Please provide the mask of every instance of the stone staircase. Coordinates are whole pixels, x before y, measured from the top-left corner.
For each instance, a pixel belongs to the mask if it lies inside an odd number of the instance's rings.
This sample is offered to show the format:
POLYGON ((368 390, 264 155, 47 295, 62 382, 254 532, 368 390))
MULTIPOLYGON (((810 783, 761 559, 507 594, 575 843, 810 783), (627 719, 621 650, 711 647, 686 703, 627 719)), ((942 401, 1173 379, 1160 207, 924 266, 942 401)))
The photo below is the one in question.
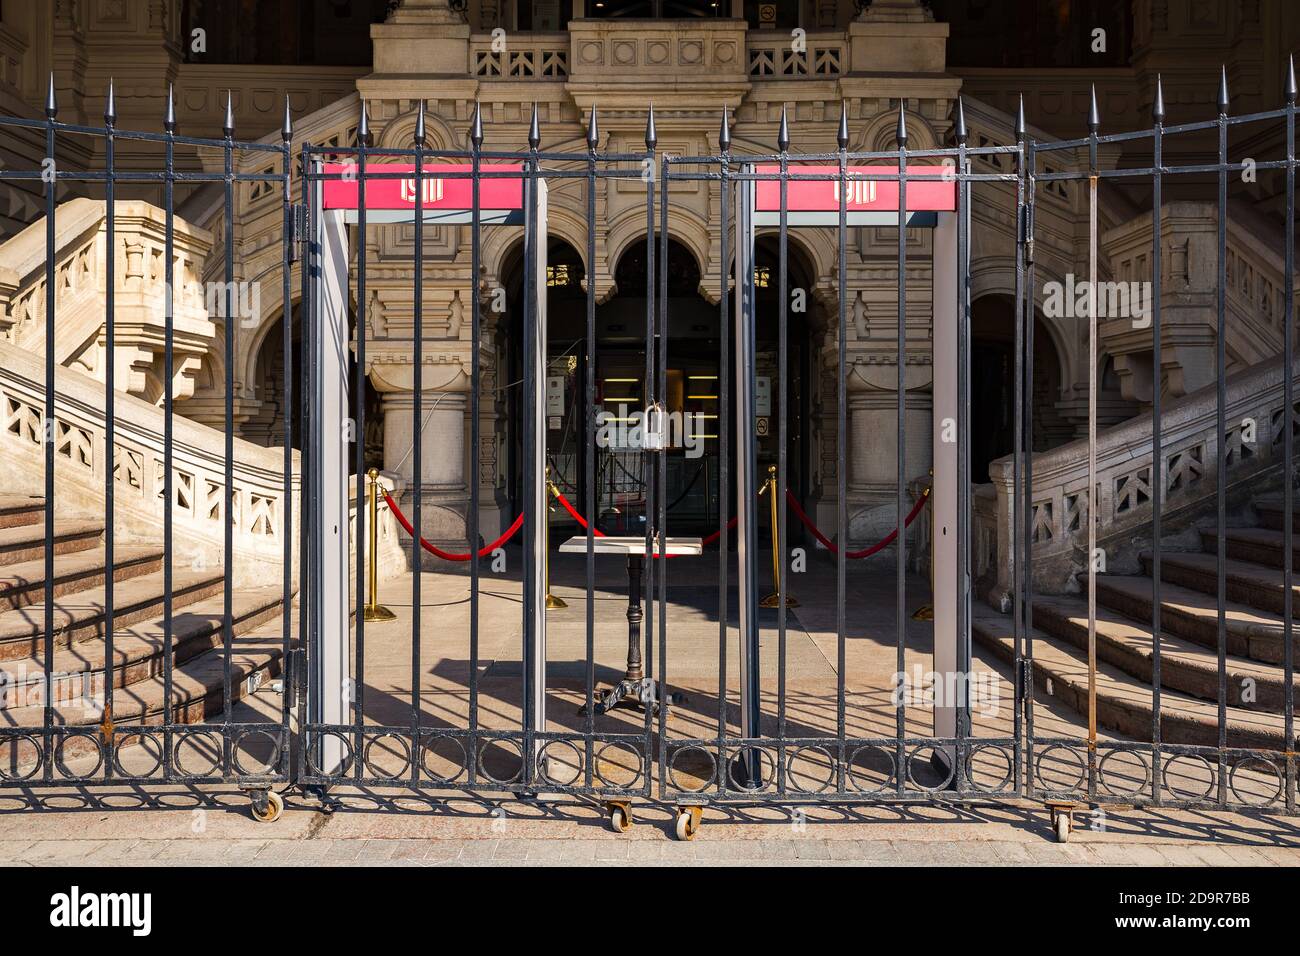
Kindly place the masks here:
MULTIPOLYGON (((54 527, 54 653, 51 665, 56 724, 69 726, 156 725, 164 718, 164 556, 161 546, 117 545, 111 570, 107 565, 103 519, 58 518, 54 527), (114 584, 113 698, 110 719, 105 716, 105 585, 110 573, 114 584)), ((0 726, 40 728, 44 720, 45 512, 43 499, 0 493, 0 726)), ((193 723, 219 716, 223 710, 223 579, 221 565, 198 569, 179 561, 173 569, 173 718, 176 723, 193 723)), ((250 676, 274 677, 281 671, 283 595, 279 585, 239 588, 233 594, 232 694, 237 701, 248 691, 250 676)), ((65 758, 95 750, 88 736, 69 737, 60 755, 65 758)))
MULTIPOLYGON (((1282 504, 1280 496, 1254 500, 1255 526, 1226 530, 1226 629, 1227 747, 1285 750, 1283 644, 1282 504)), ((1218 746, 1218 716, 1217 529, 1201 529, 1201 552, 1161 552, 1161 735, 1165 743, 1218 746)), ((1140 552, 1142 575, 1100 574, 1097 585, 1097 710, 1099 727, 1139 740, 1151 740, 1153 708, 1152 553, 1140 552)), ((1034 678, 1036 687, 1087 715, 1087 607, 1085 595, 1035 595, 1033 604, 1034 678)), ((1011 617, 979 604, 974 610, 973 638, 1009 662, 1014 649, 1011 617)), ((1294 517, 1296 554, 1300 556, 1300 508, 1294 517)), ((1293 601, 1293 613, 1300 617, 1300 598, 1293 601)), ((1300 639, 1300 625, 1296 625, 1293 641, 1300 639)))

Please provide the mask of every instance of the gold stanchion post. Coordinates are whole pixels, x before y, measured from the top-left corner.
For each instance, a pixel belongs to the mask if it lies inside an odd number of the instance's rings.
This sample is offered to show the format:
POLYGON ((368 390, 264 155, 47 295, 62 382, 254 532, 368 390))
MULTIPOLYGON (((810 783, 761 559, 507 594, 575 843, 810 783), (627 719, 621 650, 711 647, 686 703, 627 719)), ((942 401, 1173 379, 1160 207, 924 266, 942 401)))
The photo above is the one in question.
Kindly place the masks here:
MULTIPOLYGON (((777 498, 777 468, 773 465, 769 465, 769 478, 760 491, 760 495, 770 492, 770 503, 773 557, 773 575, 774 591, 759 601, 759 606, 765 608, 780 608, 781 564, 780 537, 778 525, 779 513, 777 498)), ((787 593, 785 599, 785 607, 799 607, 799 602, 792 596, 787 593)))
POLYGON ((381 622, 395 620, 397 616, 392 610, 378 603, 377 594, 378 581, 377 562, 378 540, 378 500, 379 494, 378 469, 370 468, 367 473, 368 483, 368 506, 369 510, 368 531, 368 600, 363 612, 363 619, 367 622, 381 622))
MULTIPOLYGON (((557 609, 563 609, 568 607, 567 602, 553 595, 550 590, 549 583, 549 511, 554 509, 552 505, 548 505, 548 512, 545 531, 546 539, 546 552, 547 556, 546 567, 546 585, 545 606, 546 610, 557 609)), ((546 483, 550 495, 554 497, 558 494, 558 489, 554 483, 549 477, 549 465, 546 469, 546 483)))

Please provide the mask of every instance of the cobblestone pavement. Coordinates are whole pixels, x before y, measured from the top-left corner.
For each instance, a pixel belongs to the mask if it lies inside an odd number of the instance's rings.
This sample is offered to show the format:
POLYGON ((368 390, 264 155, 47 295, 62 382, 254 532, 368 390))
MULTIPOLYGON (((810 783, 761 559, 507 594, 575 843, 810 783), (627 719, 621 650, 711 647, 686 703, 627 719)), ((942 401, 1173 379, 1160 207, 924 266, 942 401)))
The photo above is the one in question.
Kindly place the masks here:
POLYGON ((1300 864, 1300 821, 1278 816, 1254 817, 1204 812, 1110 809, 1103 816, 1085 818, 1067 845, 1052 841, 1044 809, 1032 805, 809 808, 804 815, 773 807, 706 811, 704 827, 693 842, 672 840, 670 809, 651 805, 637 808, 636 823, 626 835, 609 831, 600 807, 581 803, 501 803, 461 799, 440 800, 374 793, 345 797, 336 812, 323 814, 314 801, 291 795, 281 820, 261 825, 248 818, 246 798, 237 792, 205 793, 180 789, 157 797, 150 807, 141 793, 124 790, 112 793, 69 793, 0 797, 0 865, 313 865, 543 865, 592 863, 661 866, 726 864, 809 865, 984 865, 1291 866, 1300 864))

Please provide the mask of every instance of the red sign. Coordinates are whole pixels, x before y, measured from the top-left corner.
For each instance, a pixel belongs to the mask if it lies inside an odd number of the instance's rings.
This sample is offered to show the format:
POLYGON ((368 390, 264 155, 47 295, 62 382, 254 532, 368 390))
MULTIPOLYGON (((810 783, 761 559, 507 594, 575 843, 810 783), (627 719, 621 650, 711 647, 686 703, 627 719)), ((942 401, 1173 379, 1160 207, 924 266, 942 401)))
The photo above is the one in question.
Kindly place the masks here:
MULTIPOLYGON (((930 166, 909 168, 906 195, 907 213, 956 211, 956 182, 948 168, 930 166)), ((899 208, 899 182, 895 180, 850 179, 846 183, 846 211, 853 213, 897 213, 899 208)), ((786 209, 790 212, 838 212, 840 181, 832 180, 788 180, 786 209)), ((756 181, 756 211, 761 212, 780 212, 780 180, 774 179, 756 181)), ((897 166, 859 166, 848 168, 848 174, 899 175, 897 166)), ((795 174, 839 175, 838 166, 789 166, 788 171, 795 174)), ((779 175, 781 167, 774 165, 756 166, 758 174, 779 175)))
MULTIPOLYGON (((416 204, 416 180, 414 164, 367 164, 366 195, 366 210, 400 210, 414 212, 416 204), (409 177, 371 178, 372 171, 386 174, 409 173, 409 177)), ((445 173, 470 173, 471 165, 430 163, 422 167, 420 181, 423 210, 428 213, 473 209, 473 181, 469 177, 449 178, 445 173)), ((342 174, 342 178, 322 180, 323 209, 355 210, 358 206, 359 186, 358 166, 354 164, 328 164, 322 169, 325 174, 342 174)), ((479 180, 479 206, 481 210, 523 210, 523 181, 521 177, 486 177, 479 180)), ((480 170, 486 173, 523 172, 520 164, 480 165, 480 170)))

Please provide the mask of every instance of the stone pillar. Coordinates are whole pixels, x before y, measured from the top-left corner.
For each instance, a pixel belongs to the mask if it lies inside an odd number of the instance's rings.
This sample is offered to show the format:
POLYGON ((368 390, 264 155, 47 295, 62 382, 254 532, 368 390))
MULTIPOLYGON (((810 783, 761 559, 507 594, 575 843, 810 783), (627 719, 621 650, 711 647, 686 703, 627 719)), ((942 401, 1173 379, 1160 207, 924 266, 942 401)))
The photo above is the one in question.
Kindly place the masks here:
MULTIPOLYGON (((445 550, 458 552, 466 550, 466 512, 469 494, 465 471, 465 441, 468 394, 463 391, 425 391, 421 411, 421 475, 415 474, 415 393, 411 391, 385 392, 382 403, 384 418, 384 469, 400 474, 406 489, 399 504, 409 521, 415 521, 415 496, 419 495, 421 504, 420 529, 422 536, 445 550)), ((425 553, 423 567, 441 566, 441 561, 425 553)))
MULTIPOLYGON (((847 487, 849 522, 849 547, 857 548, 876 543, 896 527, 897 449, 897 390, 895 365, 855 363, 848 376, 848 445, 844 458, 848 466, 847 487)), ((930 366, 909 365, 905 398, 905 478, 908 483, 928 473, 932 460, 932 397, 929 391, 930 366)), ((893 554, 888 547, 879 554, 893 554)))

